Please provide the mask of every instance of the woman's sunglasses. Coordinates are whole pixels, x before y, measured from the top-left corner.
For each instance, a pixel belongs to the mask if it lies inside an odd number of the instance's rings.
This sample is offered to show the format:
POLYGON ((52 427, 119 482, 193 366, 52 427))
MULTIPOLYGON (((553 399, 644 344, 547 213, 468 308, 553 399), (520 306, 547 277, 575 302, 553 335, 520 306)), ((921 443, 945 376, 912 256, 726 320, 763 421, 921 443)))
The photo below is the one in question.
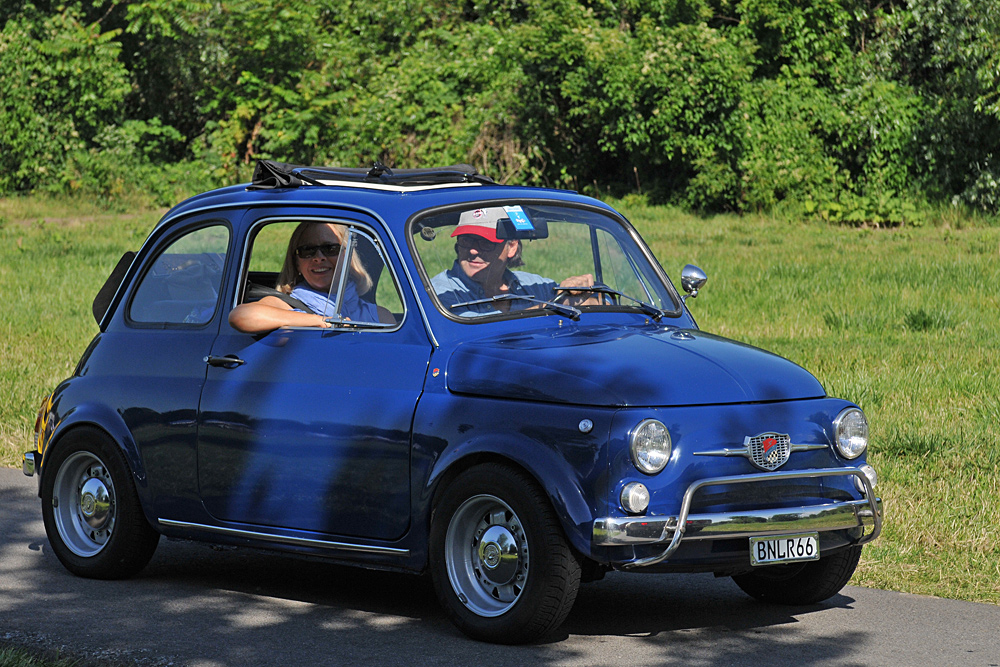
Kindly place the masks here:
POLYGON ((327 258, 337 257, 341 250, 341 245, 336 243, 325 243, 316 245, 303 245, 295 248, 295 254, 298 258, 305 259, 310 259, 316 256, 317 252, 322 253, 327 258))

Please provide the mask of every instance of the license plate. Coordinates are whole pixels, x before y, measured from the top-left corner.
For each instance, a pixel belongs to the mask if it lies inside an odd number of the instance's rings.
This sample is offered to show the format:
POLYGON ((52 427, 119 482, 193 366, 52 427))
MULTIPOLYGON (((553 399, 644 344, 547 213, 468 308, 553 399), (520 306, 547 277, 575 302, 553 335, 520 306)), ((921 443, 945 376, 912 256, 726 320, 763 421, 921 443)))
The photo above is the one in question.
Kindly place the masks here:
POLYGON ((799 534, 776 537, 750 537, 750 550, 751 566, 814 560, 819 560, 818 533, 799 534))

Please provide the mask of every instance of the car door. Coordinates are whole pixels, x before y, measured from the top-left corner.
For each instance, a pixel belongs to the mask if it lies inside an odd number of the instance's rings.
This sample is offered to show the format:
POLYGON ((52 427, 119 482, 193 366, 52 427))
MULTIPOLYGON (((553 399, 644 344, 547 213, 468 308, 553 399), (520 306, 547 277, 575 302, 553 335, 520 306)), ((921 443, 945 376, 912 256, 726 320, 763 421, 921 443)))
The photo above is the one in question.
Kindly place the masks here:
POLYGON ((294 226, 334 221, 351 232, 350 254, 363 264, 374 285, 363 296, 393 316, 391 322, 334 324, 333 328, 282 328, 263 335, 242 334, 224 321, 212 351, 214 365, 210 365, 199 413, 198 464, 200 493, 205 507, 218 521, 257 527, 269 527, 388 541, 403 536, 410 522, 410 429, 414 410, 422 389, 431 348, 411 296, 400 289, 398 261, 392 261, 373 221, 303 212, 265 215, 251 211, 243 273, 251 283, 236 300, 250 299, 253 292, 272 288, 294 226))

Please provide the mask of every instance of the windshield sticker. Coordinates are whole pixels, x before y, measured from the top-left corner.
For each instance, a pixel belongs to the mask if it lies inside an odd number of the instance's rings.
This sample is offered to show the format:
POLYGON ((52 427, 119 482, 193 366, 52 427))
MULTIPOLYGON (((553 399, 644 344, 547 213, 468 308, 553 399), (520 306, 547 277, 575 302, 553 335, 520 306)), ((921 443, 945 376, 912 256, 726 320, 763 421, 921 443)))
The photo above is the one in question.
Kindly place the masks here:
POLYGON ((523 210, 518 204, 514 206, 504 206, 504 209, 513 223, 515 228, 520 231, 530 231, 536 229, 523 210))

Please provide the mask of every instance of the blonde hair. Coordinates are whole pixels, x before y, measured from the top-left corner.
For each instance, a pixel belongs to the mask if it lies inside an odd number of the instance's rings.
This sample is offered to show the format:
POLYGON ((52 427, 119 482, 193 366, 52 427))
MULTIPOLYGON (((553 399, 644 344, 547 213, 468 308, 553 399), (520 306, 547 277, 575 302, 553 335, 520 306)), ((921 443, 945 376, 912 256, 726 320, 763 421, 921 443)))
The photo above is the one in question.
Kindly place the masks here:
MULTIPOLYGON (((309 225, 320 224, 329 225, 342 243, 347 234, 347 227, 341 224, 331 223, 303 222, 296 227, 291 236, 282 267, 277 279, 276 288, 285 294, 290 294, 293 288, 304 280, 298 270, 295 249, 299 246, 301 238, 309 225)), ((359 295, 364 295, 372 288, 373 282, 362 264, 358 253, 353 251, 349 271, 350 277, 355 283, 359 295)))

